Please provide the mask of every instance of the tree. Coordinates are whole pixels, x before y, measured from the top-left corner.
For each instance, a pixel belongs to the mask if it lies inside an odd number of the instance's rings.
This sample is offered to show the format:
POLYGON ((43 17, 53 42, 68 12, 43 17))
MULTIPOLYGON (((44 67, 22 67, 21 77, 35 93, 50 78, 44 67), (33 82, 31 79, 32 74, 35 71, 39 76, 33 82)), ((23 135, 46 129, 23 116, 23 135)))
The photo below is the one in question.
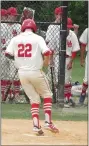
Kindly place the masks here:
MULTIPOLYGON (((60 6, 62 5, 62 1, 7 1, 3 0, 2 2, 1 0, 1 8, 5 8, 6 9, 12 6, 17 8, 19 14, 21 14, 24 7, 29 7, 34 9, 35 11, 35 21, 53 22, 54 20, 54 10, 55 8, 60 6)), ((87 26, 88 28, 88 1, 69 1, 68 4, 68 17, 71 17, 73 21, 73 23, 75 23, 79 25, 80 27, 79 29, 80 35, 87 26)), ((42 25, 44 29, 44 25, 42 23, 42 25)))

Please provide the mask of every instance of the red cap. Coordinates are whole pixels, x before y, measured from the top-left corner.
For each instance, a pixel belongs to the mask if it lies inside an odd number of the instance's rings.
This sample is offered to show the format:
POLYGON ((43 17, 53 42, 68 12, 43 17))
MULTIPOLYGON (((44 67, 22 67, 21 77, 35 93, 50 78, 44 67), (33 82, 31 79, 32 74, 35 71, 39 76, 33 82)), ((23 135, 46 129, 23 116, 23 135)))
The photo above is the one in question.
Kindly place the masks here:
POLYGON ((12 7, 10 7, 10 9, 9 7, 7 11, 9 15, 13 15, 14 16, 18 15, 17 10, 16 8, 12 7))
POLYGON ((74 28, 73 23, 71 18, 67 18, 67 28, 74 28))
POLYGON ((1 16, 6 16, 7 14, 7 10, 5 9, 1 9, 0 12, 1 16))
POLYGON ((55 8, 54 12, 56 15, 61 14, 62 14, 63 11, 61 7, 56 7, 58 8, 55 8))

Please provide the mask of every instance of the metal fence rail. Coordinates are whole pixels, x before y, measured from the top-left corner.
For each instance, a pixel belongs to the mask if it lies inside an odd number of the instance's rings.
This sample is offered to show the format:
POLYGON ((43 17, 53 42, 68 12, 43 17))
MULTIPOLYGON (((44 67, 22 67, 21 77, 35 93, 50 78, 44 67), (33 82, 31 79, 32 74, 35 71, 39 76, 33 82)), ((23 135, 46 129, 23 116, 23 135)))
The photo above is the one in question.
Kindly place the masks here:
POLYGON ((4 54, 5 52, 5 50, 11 39, 12 38, 20 33, 21 25, 22 21, 21 23, 22 12, 24 8, 30 6, 33 12, 35 9, 34 18, 35 20, 38 28, 36 33, 46 39, 46 34, 47 30, 50 25, 54 28, 49 35, 50 40, 51 38, 51 42, 49 45, 50 48, 55 48, 55 50, 53 58, 53 65, 49 66, 48 69, 44 69, 44 72, 45 70, 47 76, 50 83, 50 86, 53 92, 53 101, 55 102, 59 102, 60 97, 60 95, 62 100, 64 97, 64 88, 62 88, 62 89, 60 94, 60 88, 61 84, 63 86, 64 84, 65 71, 65 67, 61 69, 61 65, 65 66, 65 51, 65 47, 66 41, 65 43, 66 37, 66 27, 67 11, 67 3, 53 2, 53 11, 54 11, 55 7, 61 6, 63 3, 63 6, 66 6, 66 7, 63 7, 64 12, 63 14, 63 18, 61 22, 62 23, 54 23, 53 20, 54 19, 53 12, 51 12, 50 13, 50 8, 52 5, 50 2, 28 2, 29 4, 28 6, 26 1, 15 2, 3 1, 1 3, 1 8, 6 9, 7 9, 10 7, 16 7, 18 11, 19 14, 13 22, 7 17, 7 19, 3 20, 2 18, 1 23, 1 82, 2 100, 6 102, 9 98, 9 102, 11 102, 15 101, 16 103, 21 102, 29 102, 29 101, 27 97, 23 91, 21 84, 20 85, 18 74, 16 70, 17 70, 14 64, 14 61, 12 61, 6 58, 4 54), (48 10, 48 14, 47 12, 45 12, 44 6, 46 6, 48 10), (60 39, 60 31, 64 40, 64 41, 60 39), (3 97, 4 95, 4 91, 5 93, 5 97, 3 97), (42 7, 42 8, 39 7, 43 6, 42 7), (61 59, 58 58, 62 57, 61 58, 61 59), (64 47, 63 45, 64 43, 64 47))

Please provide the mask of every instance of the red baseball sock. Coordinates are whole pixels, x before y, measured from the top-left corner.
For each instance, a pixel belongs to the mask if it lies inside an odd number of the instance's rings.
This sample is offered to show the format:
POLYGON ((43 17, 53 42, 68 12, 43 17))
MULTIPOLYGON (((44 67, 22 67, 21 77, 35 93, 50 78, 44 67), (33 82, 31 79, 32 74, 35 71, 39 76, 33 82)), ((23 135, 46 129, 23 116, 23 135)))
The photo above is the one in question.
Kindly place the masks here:
POLYGON ((35 103, 31 104, 31 112, 33 121, 33 125, 39 127, 39 104, 35 103))
POLYGON ((71 91, 72 85, 70 84, 65 84, 64 91, 64 97, 67 98, 68 101, 70 99, 72 95, 71 96, 71 91))
POLYGON ((21 85, 19 80, 15 80, 13 81, 14 89, 14 95, 19 95, 20 93, 20 85, 21 85))
POLYGON ((6 100, 5 95, 6 91, 7 81, 5 80, 1 80, 1 88, 2 100, 5 101, 6 100))
POLYGON ((44 105, 43 109, 44 107, 45 117, 45 122, 46 120, 49 124, 51 121, 51 114, 52 102, 52 98, 50 97, 46 98, 44 98, 44 105))
POLYGON ((11 82, 13 81, 7 80, 7 84, 6 91, 7 92, 9 88, 8 96, 9 94, 11 97, 12 92, 11 89, 12 91, 11 87, 12 83, 11 82))

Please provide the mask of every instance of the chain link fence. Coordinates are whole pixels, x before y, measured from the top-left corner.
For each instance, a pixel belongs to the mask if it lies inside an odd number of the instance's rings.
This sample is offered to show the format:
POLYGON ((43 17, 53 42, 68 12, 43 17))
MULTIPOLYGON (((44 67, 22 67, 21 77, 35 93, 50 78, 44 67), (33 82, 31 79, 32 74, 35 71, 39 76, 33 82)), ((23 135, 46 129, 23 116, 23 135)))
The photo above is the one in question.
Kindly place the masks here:
MULTIPOLYGON (((54 23, 55 20, 54 15, 54 9, 62 5, 62 2, 45 2, 35 1, 37 2, 31 1, 30 2, 20 1, 15 2, 9 1, 2 1, 1 4, 1 8, 3 9, 7 9, 10 7, 14 7, 16 8, 18 12, 17 16, 13 17, 9 16, 11 15, 6 15, 4 20, 2 16, 1 19, 1 85, 2 101, 7 102, 23 103, 27 103, 30 101, 24 92, 20 83, 16 67, 15 68, 14 61, 13 61, 5 57, 5 50, 11 39, 15 36, 19 34, 21 29, 21 25, 23 20, 28 18, 28 17, 32 18, 36 21, 37 27, 38 28, 36 33, 44 38, 46 42, 46 44, 49 40, 50 42, 48 45, 48 46, 51 50, 52 48, 55 49, 52 65, 51 65, 47 68, 45 68, 43 69, 47 76, 50 83, 50 86, 52 90, 53 94, 53 99, 56 103, 59 95, 56 93, 61 89, 57 88, 60 78, 58 78, 58 76, 60 77, 60 63, 61 63, 59 59, 62 44, 61 43, 61 38, 60 31, 62 35, 62 22, 58 23, 54 23), (27 17, 27 13, 25 19, 23 13, 25 12, 23 11, 27 8, 30 13, 30 16, 27 17), (49 10, 52 9, 52 11, 49 10)), ((64 93, 64 89, 62 89, 62 93, 64 93)), ((67 16, 65 14, 65 16, 67 20, 67 16)), ((66 12, 67 14, 67 9, 66 12)))

